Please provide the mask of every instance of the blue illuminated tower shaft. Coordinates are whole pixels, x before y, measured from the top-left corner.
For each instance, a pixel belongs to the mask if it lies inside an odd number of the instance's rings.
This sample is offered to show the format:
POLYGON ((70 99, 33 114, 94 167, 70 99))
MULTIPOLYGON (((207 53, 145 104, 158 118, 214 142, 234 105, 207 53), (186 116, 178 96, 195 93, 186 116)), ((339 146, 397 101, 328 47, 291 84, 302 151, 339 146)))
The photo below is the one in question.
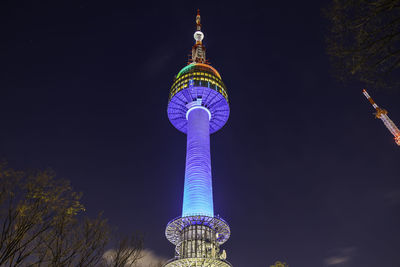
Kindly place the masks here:
POLYGON ((188 110, 187 117, 188 117, 187 128, 187 144, 186 165, 185 176, 184 195, 182 216, 203 215, 213 217, 214 215, 213 206, 212 183, 210 149, 210 132, 209 128, 210 112, 201 106, 195 106, 188 110))

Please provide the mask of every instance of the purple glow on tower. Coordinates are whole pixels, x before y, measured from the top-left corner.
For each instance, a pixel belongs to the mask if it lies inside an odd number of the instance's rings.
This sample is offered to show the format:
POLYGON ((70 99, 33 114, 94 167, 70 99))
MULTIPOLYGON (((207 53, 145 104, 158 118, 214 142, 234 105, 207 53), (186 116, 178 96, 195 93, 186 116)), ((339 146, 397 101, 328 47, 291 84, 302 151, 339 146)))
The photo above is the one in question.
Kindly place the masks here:
POLYGON ((218 216, 214 217, 211 167, 210 146, 210 135, 223 127, 229 118, 229 107, 227 90, 218 71, 210 65, 205 56, 205 48, 202 42, 204 35, 201 31, 200 14, 198 9, 196 20, 195 44, 192 48, 192 54, 191 63, 184 67, 175 77, 170 91, 168 105, 168 118, 174 127, 187 135, 187 149, 182 216, 169 222, 165 233, 168 240, 175 245, 175 257, 166 263, 165 267, 199 266, 210 267, 233 267, 226 259, 226 252, 219 247, 230 238, 230 226, 218 216))
POLYGON ((210 149, 210 139, 209 112, 200 106, 195 106, 188 110, 187 139, 186 167, 185 174, 184 195, 182 217, 197 215, 214 216, 213 205, 211 168, 210 149))

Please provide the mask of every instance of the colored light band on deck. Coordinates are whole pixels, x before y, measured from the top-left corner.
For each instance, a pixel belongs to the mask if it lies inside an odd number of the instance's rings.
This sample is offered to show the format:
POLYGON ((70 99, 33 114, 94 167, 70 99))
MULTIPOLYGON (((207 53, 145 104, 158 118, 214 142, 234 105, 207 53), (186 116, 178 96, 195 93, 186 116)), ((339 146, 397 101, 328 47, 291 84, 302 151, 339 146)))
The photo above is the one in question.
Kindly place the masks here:
POLYGON ((182 69, 179 73, 178 73, 176 78, 179 78, 182 74, 183 73, 187 71, 189 69, 196 66, 200 66, 211 69, 216 75, 218 78, 222 79, 219 73, 216 69, 209 65, 201 63, 192 63, 182 69))

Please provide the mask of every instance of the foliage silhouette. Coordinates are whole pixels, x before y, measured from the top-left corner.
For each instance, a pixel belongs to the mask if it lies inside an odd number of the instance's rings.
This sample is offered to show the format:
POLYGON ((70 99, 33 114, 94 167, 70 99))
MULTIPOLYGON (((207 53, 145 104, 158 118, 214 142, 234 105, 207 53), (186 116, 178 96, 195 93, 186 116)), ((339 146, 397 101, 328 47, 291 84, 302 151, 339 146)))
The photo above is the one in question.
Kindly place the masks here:
POLYGON ((0 266, 105 266, 132 266, 140 257, 143 246, 143 240, 138 234, 134 234, 130 237, 124 237, 114 240, 115 233, 108 224, 106 219, 100 214, 94 219, 82 216, 85 209, 80 201, 82 194, 73 191, 69 182, 65 180, 55 179, 55 174, 52 170, 26 172, 22 171, 16 171, 8 167, 6 162, 0 162, 0 266), (114 241, 118 246, 114 249, 116 257, 105 260, 104 255, 106 246, 110 245, 110 241, 114 241))
POLYGON ((335 74, 340 80, 345 81, 355 79, 363 82, 370 86, 384 88, 394 88, 400 86, 400 0, 333 0, 331 6, 323 11, 331 23, 330 32, 327 37, 327 50, 333 64, 335 74))

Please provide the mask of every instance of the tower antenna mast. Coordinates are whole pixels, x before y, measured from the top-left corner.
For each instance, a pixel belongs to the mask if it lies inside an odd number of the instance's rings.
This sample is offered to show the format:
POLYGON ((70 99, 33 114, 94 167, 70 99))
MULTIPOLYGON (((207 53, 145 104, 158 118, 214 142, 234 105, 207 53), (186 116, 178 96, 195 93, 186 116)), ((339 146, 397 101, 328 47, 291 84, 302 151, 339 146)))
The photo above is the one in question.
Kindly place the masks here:
POLYGON ((192 48, 192 54, 190 62, 199 63, 207 63, 206 56, 206 49, 202 42, 204 38, 204 34, 201 30, 201 20, 200 11, 198 8, 197 12, 196 21, 196 31, 194 34, 195 43, 192 48))
POLYGON ((398 128, 388 116, 387 113, 388 113, 386 110, 379 107, 370 96, 365 89, 363 89, 363 93, 365 96, 369 101, 376 111, 375 116, 376 118, 381 119, 384 124, 387 128, 393 135, 396 143, 399 147, 400 145, 400 131, 398 128))

